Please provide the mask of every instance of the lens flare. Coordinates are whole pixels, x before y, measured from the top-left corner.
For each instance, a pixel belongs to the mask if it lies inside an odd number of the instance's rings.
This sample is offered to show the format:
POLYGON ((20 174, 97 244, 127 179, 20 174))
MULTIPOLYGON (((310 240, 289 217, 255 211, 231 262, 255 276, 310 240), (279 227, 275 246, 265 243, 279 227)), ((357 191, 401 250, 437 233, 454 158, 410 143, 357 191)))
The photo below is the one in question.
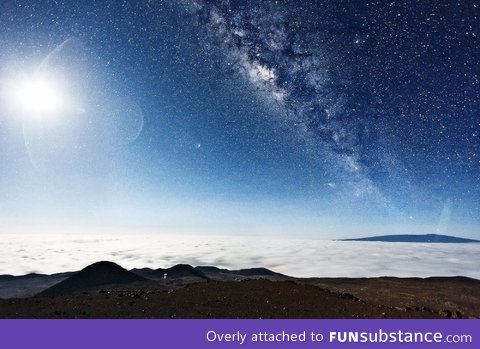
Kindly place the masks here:
POLYGON ((12 101, 17 110, 27 115, 35 117, 45 117, 54 115, 64 107, 65 99, 58 84, 53 79, 40 76, 20 79, 12 82, 9 89, 12 101))

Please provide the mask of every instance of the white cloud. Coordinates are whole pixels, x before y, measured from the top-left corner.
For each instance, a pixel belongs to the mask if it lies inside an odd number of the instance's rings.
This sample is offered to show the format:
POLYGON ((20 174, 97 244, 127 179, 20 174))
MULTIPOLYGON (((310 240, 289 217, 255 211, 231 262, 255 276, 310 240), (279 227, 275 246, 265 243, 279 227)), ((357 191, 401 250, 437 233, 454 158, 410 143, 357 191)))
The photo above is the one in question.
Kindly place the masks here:
POLYGON ((17 275, 35 271, 45 273, 80 269, 91 263, 101 260, 111 260, 127 268, 142 267, 167 267, 180 263, 188 263, 194 265, 214 265, 231 269, 257 267, 261 266, 289 275, 300 277, 365 277, 386 276, 411 277, 450 276, 461 275, 480 279, 480 244, 431 244, 364 242, 346 242, 311 239, 293 239, 264 237, 169 235, 136 233, 138 234, 83 235, 61 234, 57 235, 47 234, 2 234, 0 274, 8 273, 17 275))

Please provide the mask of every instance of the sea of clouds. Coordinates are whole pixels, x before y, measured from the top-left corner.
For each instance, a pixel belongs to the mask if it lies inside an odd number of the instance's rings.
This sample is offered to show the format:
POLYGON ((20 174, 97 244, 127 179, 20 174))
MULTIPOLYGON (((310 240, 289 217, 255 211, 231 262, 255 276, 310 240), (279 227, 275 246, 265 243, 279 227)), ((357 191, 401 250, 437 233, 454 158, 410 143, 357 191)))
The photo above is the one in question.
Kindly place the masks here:
POLYGON ((113 261, 128 269, 145 267, 156 268, 164 268, 180 263, 187 263, 194 266, 209 265, 232 269, 256 267, 265 267, 284 274, 300 277, 363 277, 386 276, 408 277, 449 276, 461 275, 480 279, 480 243, 464 244, 422 243, 353 242, 310 239, 301 239, 270 237, 201 235, 125 234, 82 235, 77 234, 1 234, 0 255, 0 274, 20 275, 32 272, 45 273, 52 273, 78 270, 92 263, 102 260, 113 261))

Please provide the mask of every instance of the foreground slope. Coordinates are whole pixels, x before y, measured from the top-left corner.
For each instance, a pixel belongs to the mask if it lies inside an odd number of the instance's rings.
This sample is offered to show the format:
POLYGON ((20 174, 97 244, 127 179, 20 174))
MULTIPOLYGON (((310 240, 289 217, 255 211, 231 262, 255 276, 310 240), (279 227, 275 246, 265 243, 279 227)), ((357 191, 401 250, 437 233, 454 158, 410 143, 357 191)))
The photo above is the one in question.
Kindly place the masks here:
POLYGON ((437 318, 442 316, 439 312, 428 309, 410 309, 406 311, 397 307, 379 304, 344 293, 337 293, 311 285, 300 284, 293 282, 261 280, 248 280, 239 282, 225 281, 214 281, 192 284, 183 288, 160 291, 126 291, 116 290, 50 298, 36 298, 0 300, 0 316, 11 318, 437 318))
MULTIPOLYGON (((295 278, 279 274, 263 268, 244 269, 233 271, 210 266, 194 268, 188 265, 179 265, 166 269, 136 269, 128 271, 111 262, 98 262, 76 273, 62 275, 65 279, 40 293, 40 297, 0 299, 0 318, 480 318, 480 280, 460 277, 404 278, 383 277, 379 278, 295 278), (167 270, 170 274, 164 279, 167 270)), ((5 277, 9 283, 13 277, 5 277)))

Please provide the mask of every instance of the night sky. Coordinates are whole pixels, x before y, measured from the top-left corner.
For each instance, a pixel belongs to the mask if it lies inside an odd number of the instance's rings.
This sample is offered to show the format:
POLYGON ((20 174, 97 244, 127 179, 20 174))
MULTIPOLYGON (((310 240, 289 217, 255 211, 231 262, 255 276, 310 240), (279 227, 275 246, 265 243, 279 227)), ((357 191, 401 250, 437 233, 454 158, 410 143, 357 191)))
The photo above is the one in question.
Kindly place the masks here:
POLYGON ((400 233, 438 233, 480 238, 480 3, 471 0, 407 1, 204 1, 200 0, 132 1, 0 1, 0 8, 0 231, 43 229, 66 231, 70 229, 127 229, 135 231, 247 234, 271 234, 333 238, 400 233), (38 88, 23 88, 34 80, 38 88))

